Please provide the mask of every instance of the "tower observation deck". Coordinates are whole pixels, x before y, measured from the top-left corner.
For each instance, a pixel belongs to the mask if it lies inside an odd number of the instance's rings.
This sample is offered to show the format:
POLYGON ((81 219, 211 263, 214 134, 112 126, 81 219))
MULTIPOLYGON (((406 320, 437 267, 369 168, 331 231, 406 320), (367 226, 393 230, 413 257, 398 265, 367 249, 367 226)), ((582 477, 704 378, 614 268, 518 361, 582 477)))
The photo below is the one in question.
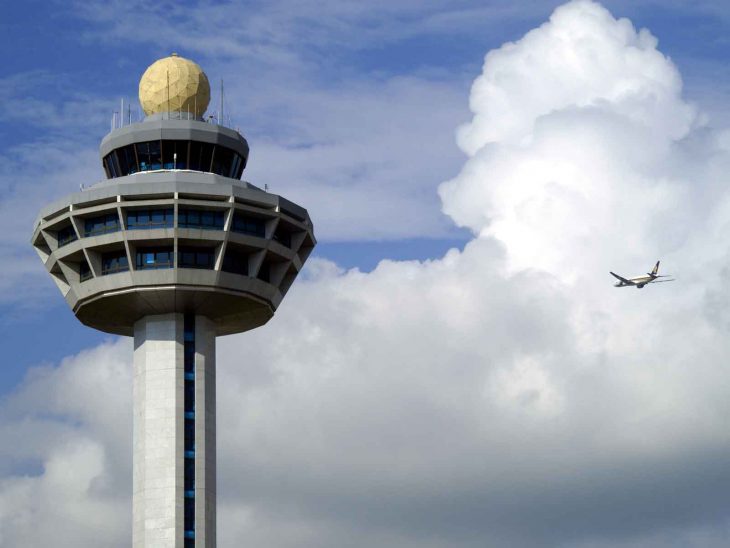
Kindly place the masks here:
POLYGON ((101 142, 100 155, 107 179, 43 208, 36 222, 32 244, 75 315, 83 324, 108 333, 134 337, 133 547, 214 547, 216 543, 215 367, 215 337, 250 330, 265 324, 273 315, 317 242, 307 210, 285 199, 240 180, 249 156, 248 142, 236 131, 202 119, 211 96, 207 77, 196 63, 173 54, 149 66, 140 83, 140 101, 147 115, 144 121, 113 129, 101 142))

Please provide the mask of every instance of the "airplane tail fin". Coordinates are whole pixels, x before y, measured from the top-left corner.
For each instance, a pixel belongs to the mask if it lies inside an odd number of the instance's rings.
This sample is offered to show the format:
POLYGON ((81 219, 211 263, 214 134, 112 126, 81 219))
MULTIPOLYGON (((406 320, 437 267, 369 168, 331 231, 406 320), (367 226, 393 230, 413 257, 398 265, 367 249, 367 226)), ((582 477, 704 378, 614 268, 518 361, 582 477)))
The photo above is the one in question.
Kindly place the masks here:
POLYGON ((657 276, 660 263, 660 261, 657 261, 657 262, 650 274, 652 277, 656 277, 657 276))

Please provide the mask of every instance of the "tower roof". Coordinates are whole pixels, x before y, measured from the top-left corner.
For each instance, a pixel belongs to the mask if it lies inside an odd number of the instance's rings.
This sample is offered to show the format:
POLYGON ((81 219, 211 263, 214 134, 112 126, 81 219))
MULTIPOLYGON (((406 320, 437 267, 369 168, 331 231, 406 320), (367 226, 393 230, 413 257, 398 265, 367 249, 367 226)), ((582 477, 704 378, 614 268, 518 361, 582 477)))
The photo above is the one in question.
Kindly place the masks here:
POLYGON ((207 77, 199 65, 174 53, 172 55, 158 60, 148 67, 140 79, 139 88, 139 99, 144 111, 148 116, 154 114, 164 112, 191 112, 197 117, 201 117, 207 108, 210 100, 210 85, 207 77))

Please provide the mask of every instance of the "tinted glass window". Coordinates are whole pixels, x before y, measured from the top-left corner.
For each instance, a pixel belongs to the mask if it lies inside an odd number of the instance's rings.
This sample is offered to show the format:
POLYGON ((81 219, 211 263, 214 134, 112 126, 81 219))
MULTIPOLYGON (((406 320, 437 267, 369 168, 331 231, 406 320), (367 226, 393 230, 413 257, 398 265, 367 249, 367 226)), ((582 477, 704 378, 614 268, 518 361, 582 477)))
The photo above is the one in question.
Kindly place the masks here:
POLYGON ((212 172, 227 177, 231 177, 234 157, 234 152, 221 146, 216 146, 214 155, 212 172))
POLYGON ((264 237, 265 233, 265 223, 263 219, 248 216, 244 213, 236 212, 233 219, 232 226, 232 230, 240 233, 252 235, 260 237, 264 237))
MULTIPOLYGON (((194 529, 195 513, 195 498, 185 498, 184 507, 184 526, 186 537, 189 533, 193 534, 194 529)), ((189 545, 194 547, 194 542, 189 545)), ((187 548, 187 539, 186 541, 186 548, 187 548)))
POLYGON ((194 372, 194 359, 195 353, 194 342, 191 340, 187 340, 187 332, 186 335, 186 339, 184 342, 184 358, 185 372, 194 372))
POLYGON ((174 258, 172 247, 165 247, 163 248, 156 248, 142 249, 137 251, 135 264, 137 269, 141 270, 148 269, 156 269, 173 268, 173 256, 174 258))
POLYGON ((291 248, 291 233, 285 230, 280 229, 275 232, 273 239, 283 245, 287 247, 291 248))
POLYGON ((182 228, 198 228, 216 230, 222 230, 224 222, 224 213, 221 211, 197 210, 193 209, 180 209, 178 215, 178 226, 182 228))
POLYGON ((118 160, 118 158, 115 152, 110 153, 110 162, 112 165, 117 176, 121 176, 122 174, 120 166, 118 160))
MULTIPOLYGON (((194 474, 194 467, 195 463, 194 459, 185 459, 184 470, 184 481, 185 485, 184 489, 187 491, 193 490, 195 487, 194 474)), ((186 448, 187 446, 187 435, 186 437, 186 448)), ((186 425, 186 435, 187 433, 187 423, 186 425)), ((194 443, 194 437, 193 439, 193 445, 194 443)))
POLYGON ((162 140, 162 160, 164 169, 187 169, 187 164, 188 142, 184 141, 162 140))
POLYGON ((245 167, 245 162, 244 158, 238 155, 236 155, 236 160, 237 162, 234 168, 234 173, 233 177, 237 179, 240 179, 243 171, 245 167))
POLYGON ((234 178, 238 179, 240 177, 239 174, 239 170, 241 163, 241 157, 235 153, 234 157, 234 161, 233 166, 231 172, 231 177, 234 178))
POLYGON ((161 161, 160 141, 149 141, 151 142, 137 143, 136 148, 140 171, 157 170, 161 169, 162 166, 161 161))
POLYGON ((85 261, 81 263, 80 263, 79 267, 80 281, 82 282, 87 280, 91 278, 92 274, 89 266, 85 261))
POLYGON ((125 175, 136 173, 138 169, 133 145, 129 145, 119 149, 116 151, 119 167, 120 175, 124 176, 125 175))
POLYGON ((102 275, 111 274, 116 272, 127 271, 129 267, 127 257, 125 251, 118 251, 116 252, 106 253, 102 255, 102 275))
POLYGON ((211 163, 213 155, 213 145, 208 143, 196 142, 190 142, 189 169, 197 171, 210 172, 211 168, 211 163))
POLYGON ((131 230, 136 229, 169 228, 173 226, 173 208, 166 208, 162 209, 149 209, 131 210, 126 212, 127 228, 131 230))
POLYGON ((67 226, 57 232, 58 247, 61 247, 70 243, 77 239, 76 233, 71 225, 67 226))
POLYGON ((112 153, 104 158, 104 167, 106 171, 109 178, 115 178, 121 175, 116 170, 115 164, 112 160, 113 153, 112 153))
POLYGON ((179 250, 178 265, 181 268, 189 268, 210 269, 214 269, 214 258, 215 260, 214 250, 209 248, 183 248, 179 250))
MULTIPOLYGON (((185 450, 188 451, 194 450, 195 441, 194 420, 187 419, 189 420, 185 420, 185 427, 184 438, 185 450)), ((185 386, 186 390, 186 396, 187 396, 188 389, 188 385, 192 386, 190 392, 194 392, 194 387, 193 383, 188 381, 185 386)), ((188 402, 186 397, 185 406, 185 409, 188 410, 188 402)))
POLYGON ((222 270, 241 275, 248 275, 248 256, 244 253, 236 251, 232 249, 227 249, 222 266, 222 270))
POLYGON ((85 220, 85 229, 84 236, 86 237, 118 231, 120 228, 117 213, 113 213, 111 214, 107 214, 85 220))
POLYGON ((261 266, 257 277, 263 281, 268 282, 266 283, 270 282, 270 264, 265 262, 261 265, 261 266))
MULTIPOLYGON (((195 409, 195 400, 194 381, 185 381, 184 390, 184 408, 186 412, 193 412, 195 409)), ((185 450, 187 451, 194 450, 194 446, 189 448, 186 446, 185 450)), ((193 439, 194 441, 194 434, 193 439)))
POLYGON ((124 146, 107 155, 103 161, 104 168, 110 178, 121 177, 141 171, 146 171, 164 169, 187 169, 205 172, 211 172, 228 177, 239 178, 245 166, 244 159, 233 151, 224 147, 208 143, 179 140, 162 140, 145 142, 124 146))

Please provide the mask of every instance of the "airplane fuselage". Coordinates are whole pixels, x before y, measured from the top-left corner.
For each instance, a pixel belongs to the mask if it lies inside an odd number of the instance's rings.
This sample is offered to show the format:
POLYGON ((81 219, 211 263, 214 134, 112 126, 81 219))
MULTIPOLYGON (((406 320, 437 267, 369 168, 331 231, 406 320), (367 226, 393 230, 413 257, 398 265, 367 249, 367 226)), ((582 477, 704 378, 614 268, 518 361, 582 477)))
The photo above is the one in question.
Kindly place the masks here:
POLYGON ((658 272, 660 263, 658 260, 652 271, 644 275, 631 278, 625 278, 613 272, 609 272, 614 278, 618 279, 618 282, 614 284, 614 287, 627 287, 631 286, 636 287, 639 289, 643 288, 646 284, 674 281, 673 279, 666 279, 660 280, 657 278, 667 278, 670 276, 664 275, 659 275, 658 272))
POLYGON ((645 276, 641 276, 630 278, 627 280, 632 283, 625 283, 621 281, 615 284, 615 287, 620 287, 635 286, 640 289, 644 287, 647 283, 652 281, 657 278, 653 277, 655 276, 646 275, 645 276))

